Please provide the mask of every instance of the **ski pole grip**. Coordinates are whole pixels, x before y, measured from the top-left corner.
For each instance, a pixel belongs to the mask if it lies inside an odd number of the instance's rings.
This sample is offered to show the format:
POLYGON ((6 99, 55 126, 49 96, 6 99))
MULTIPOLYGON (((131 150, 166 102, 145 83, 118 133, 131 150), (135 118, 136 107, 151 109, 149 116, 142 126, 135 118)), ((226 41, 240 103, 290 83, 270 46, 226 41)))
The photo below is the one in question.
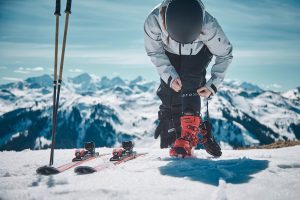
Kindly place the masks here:
POLYGON ((55 15, 59 15, 60 16, 61 15, 60 10, 61 12, 61 0, 56 0, 56 7, 54 15, 55 13, 55 15))
POLYGON ((65 13, 67 13, 71 14, 71 8, 72 0, 67 0, 67 3, 65 13))

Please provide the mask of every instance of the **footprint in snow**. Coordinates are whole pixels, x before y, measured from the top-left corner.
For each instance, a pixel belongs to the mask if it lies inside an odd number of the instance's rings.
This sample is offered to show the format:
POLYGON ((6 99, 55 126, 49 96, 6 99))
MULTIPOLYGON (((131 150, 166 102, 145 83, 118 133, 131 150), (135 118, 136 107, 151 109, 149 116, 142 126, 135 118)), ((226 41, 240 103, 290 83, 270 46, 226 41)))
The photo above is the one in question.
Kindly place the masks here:
POLYGON ((293 164, 288 165, 286 164, 279 164, 278 167, 282 169, 287 169, 300 168, 300 164, 295 163, 293 164))

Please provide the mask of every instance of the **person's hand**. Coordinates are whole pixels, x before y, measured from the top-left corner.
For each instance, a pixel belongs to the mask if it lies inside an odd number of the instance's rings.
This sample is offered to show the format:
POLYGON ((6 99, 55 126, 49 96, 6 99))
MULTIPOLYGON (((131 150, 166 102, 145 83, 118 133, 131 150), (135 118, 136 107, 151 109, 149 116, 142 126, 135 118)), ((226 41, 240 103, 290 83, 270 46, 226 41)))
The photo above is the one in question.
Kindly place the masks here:
POLYGON ((206 87, 201 87, 201 88, 197 90, 197 92, 199 95, 199 96, 207 98, 211 95, 212 95, 212 92, 206 87))
POLYGON ((179 92, 181 90, 182 86, 182 84, 180 78, 175 79, 172 83, 171 86, 171 87, 174 91, 179 92))

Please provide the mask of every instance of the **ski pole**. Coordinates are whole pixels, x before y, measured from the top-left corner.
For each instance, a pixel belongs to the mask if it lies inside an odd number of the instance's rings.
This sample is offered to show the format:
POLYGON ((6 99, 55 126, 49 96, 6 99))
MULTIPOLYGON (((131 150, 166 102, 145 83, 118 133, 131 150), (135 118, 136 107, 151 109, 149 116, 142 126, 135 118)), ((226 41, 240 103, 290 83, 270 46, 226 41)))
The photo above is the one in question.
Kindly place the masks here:
POLYGON ((53 104, 52 123, 52 137, 51 150, 50 161, 49 165, 51 166, 53 163, 53 153, 54 155, 53 148, 54 150, 53 140, 55 136, 55 130, 54 128, 56 120, 55 109, 56 111, 56 98, 57 80, 57 70, 58 52, 58 46, 59 28, 59 16, 62 14, 60 13, 61 7, 61 2, 60 0, 56 0, 56 7, 54 15, 56 16, 56 22, 55 41, 55 46, 54 65, 54 70, 53 91, 53 104))
POLYGON ((58 82, 57 83, 57 91, 55 107, 55 114, 53 130, 54 135, 52 137, 51 153, 50 160, 50 165, 53 165, 54 154, 55 140, 56 131, 57 125, 57 116, 59 104, 60 92, 62 80, 62 76, 63 70, 64 60, 66 43, 68 28, 69 16, 71 13, 71 6, 72 0, 67 0, 66 8, 65 13, 66 13, 66 17, 64 31, 63 42, 62 49, 60 66, 58 82))

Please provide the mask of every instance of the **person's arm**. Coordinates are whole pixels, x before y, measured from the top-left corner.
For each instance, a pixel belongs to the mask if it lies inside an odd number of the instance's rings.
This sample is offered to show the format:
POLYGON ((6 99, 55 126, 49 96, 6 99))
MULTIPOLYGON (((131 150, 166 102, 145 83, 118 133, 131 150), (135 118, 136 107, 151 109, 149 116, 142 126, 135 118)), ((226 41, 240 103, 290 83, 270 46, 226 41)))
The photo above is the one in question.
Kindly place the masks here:
POLYGON ((215 55, 216 56, 215 63, 212 67, 211 72, 211 77, 208 81, 205 86, 214 94, 217 92, 217 89, 223 80, 228 67, 232 61, 233 58, 232 53, 233 48, 231 44, 220 26, 215 18, 214 18, 208 14, 207 17, 210 22, 207 26, 205 32, 204 32, 207 39, 204 43, 209 49, 211 53, 215 55))
POLYGON ((145 47, 147 54, 151 59, 152 63, 156 66, 157 71, 162 80, 171 87, 173 81, 179 77, 175 69, 171 64, 169 59, 165 53, 165 49, 163 48, 163 44, 161 36, 161 29, 159 25, 159 23, 154 13, 151 13, 146 20, 144 26, 144 37, 145 47))

